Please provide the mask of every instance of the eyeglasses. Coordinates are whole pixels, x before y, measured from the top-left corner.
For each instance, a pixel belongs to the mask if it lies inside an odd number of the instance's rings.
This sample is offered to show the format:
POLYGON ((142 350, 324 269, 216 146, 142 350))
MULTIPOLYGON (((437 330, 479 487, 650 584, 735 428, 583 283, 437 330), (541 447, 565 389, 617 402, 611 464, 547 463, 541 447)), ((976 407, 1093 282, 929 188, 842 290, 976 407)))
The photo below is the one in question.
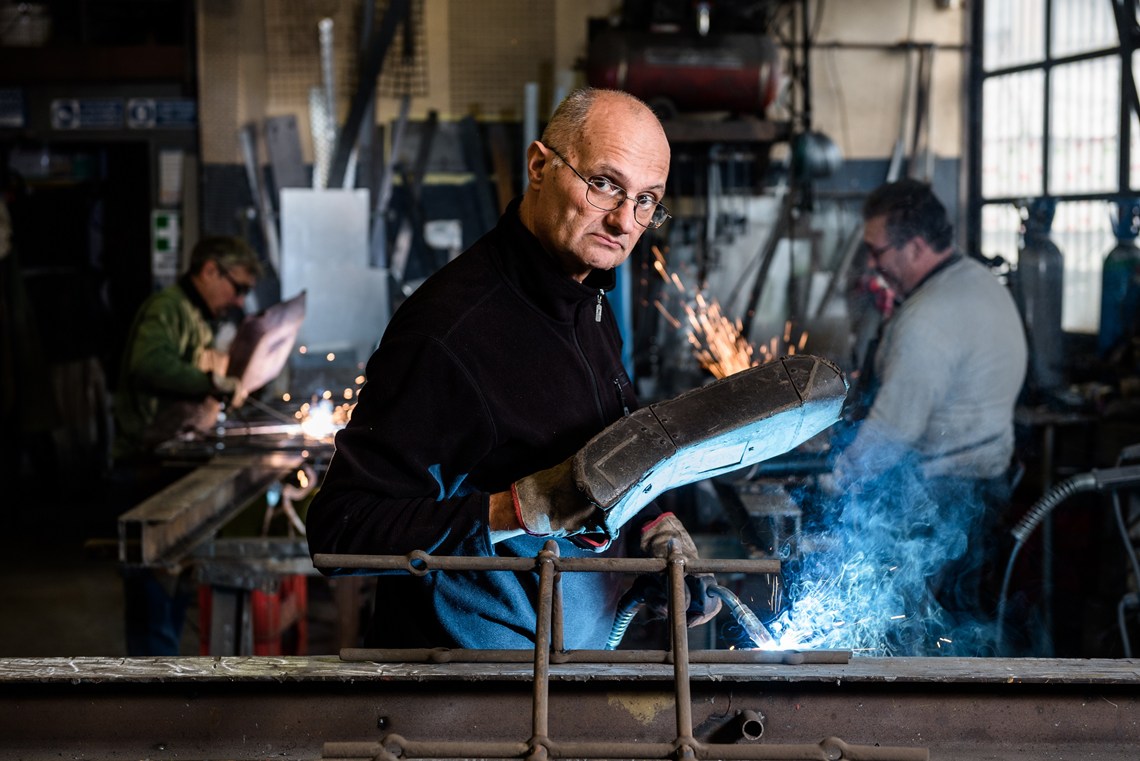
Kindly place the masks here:
POLYGON ((245 297, 252 289, 254 284, 245 283, 238 281, 230 274, 228 270, 215 262, 218 270, 230 283, 234 289, 237 297, 245 297))
MULTIPOLYGON (((613 183, 610 179, 603 176, 594 176, 587 178, 576 169, 554 148, 546 146, 587 185, 586 200, 595 208, 605 211, 613 211, 621 207, 629 198, 626 190, 613 183)), ((657 229, 671 216, 666 208, 649 195, 641 195, 634 198, 634 218, 637 223, 648 229, 657 229)))
POLYGON ((878 259, 896 246, 888 243, 887 245, 880 247, 872 244, 866 241, 862 242, 868 252, 873 258, 878 259))

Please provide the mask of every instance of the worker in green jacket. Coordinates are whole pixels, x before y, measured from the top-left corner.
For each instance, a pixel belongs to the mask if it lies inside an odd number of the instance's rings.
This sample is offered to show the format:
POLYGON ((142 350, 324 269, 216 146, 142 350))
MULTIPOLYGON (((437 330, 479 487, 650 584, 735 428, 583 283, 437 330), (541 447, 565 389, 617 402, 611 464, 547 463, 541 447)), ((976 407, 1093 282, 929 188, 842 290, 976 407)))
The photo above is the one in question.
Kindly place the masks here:
MULTIPOLYGON (((130 487, 119 497, 130 506, 150 496, 182 474, 164 466, 155 455, 156 446, 185 432, 207 433, 215 427, 223 400, 236 409, 247 396, 239 379, 226 376, 228 354, 215 344, 215 326, 230 308, 244 308, 244 300, 263 272, 256 252, 240 238, 207 237, 193 248, 188 271, 174 284, 148 297, 136 314, 126 342, 114 400, 115 434, 112 453, 119 479, 130 487)), ((124 568, 127 651, 129 655, 178 655, 183 622, 191 593, 186 574, 146 568, 124 568)))
POLYGON ((238 379, 226 376, 227 354, 214 347, 215 333, 213 325, 231 306, 240 308, 262 271, 257 255, 243 240, 227 237, 212 237, 201 240, 192 251, 189 270, 178 282, 150 296, 140 308, 130 329, 122 361, 114 404, 116 426, 112 457, 117 461, 151 454, 157 445, 187 431, 208 432, 216 422, 221 400, 228 400, 230 405, 238 408, 247 396, 238 379))

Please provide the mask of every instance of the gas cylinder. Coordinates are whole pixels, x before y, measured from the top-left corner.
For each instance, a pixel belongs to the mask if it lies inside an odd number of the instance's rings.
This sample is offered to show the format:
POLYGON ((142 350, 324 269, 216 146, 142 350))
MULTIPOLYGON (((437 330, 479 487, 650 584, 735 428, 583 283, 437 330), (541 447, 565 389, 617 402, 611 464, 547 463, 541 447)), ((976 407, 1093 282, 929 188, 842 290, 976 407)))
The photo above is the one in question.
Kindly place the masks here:
POLYGON ((780 57, 778 48, 770 37, 760 34, 722 33, 702 36, 679 33, 658 33, 612 29, 597 34, 590 40, 586 70, 588 85, 624 90, 647 101, 663 118, 686 112, 721 111, 762 116, 776 96, 780 78, 780 57))
POLYGON ((1137 319, 1129 302, 1135 299, 1133 282, 1140 267, 1140 249, 1136 242, 1140 227, 1140 199, 1129 199, 1118 203, 1118 211, 1114 220, 1114 233, 1118 242, 1105 258, 1102 271, 1100 322, 1098 336, 1098 354, 1103 359, 1108 357, 1137 319))
POLYGON ((1057 388, 1063 384, 1063 339, 1061 315, 1064 266, 1063 255, 1050 237, 1056 203, 1054 199, 1040 198, 1033 200, 1024 211, 1017 268, 1014 278, 1014 295, 1023 319, 1028 341, 1030 358, 1029 377, 1030 387, 1042 392, 1057 388))

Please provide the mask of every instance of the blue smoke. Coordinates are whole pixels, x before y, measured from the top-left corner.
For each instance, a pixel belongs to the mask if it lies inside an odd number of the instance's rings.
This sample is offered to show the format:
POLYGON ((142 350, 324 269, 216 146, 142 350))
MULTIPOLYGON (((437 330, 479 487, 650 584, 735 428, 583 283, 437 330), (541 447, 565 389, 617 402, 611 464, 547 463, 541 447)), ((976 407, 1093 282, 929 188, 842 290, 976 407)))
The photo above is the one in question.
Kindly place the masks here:
POLYGON ((800 557, 784 563, 784 611, 767 625, 783 649, 848 649, 866 655, 944 655, 967 656, 991 654, 997 629, 983 587, 983 564, 996 550, 996 510, 992 505, 1002 496, 986 492, 991 483, 949 478, 924 479, 917 461, 903 457, 886 472, 853 480, 829 507, 823 530, 800 538, 800 557))

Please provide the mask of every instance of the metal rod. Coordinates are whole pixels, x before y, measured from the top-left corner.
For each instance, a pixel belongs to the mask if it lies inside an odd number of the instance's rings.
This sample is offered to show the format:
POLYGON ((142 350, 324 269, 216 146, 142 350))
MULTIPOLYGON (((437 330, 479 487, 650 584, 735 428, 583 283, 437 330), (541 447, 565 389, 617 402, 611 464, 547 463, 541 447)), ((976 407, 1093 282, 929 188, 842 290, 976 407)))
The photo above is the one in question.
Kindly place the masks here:
POLYGON ((564 640, 564 618, 562 573, 556 569, 554 576, 554 584, 552 602, 552 636, 551 649, 553 653, 559 653, 565 651, 564 640))
POLYGON ((538 557, 539 573, 538 601, 534 655, 533 706, 533 734, 531 741, 533 745, 545 744, 549 736, 548 725, 549 691, 549 667, 553 600, 555 581, 555 570, 553 559, 558 557, 558 546, 554 540, 548 540, 538 557))
MULTIPOLYGON (((726 759, 730 761, 825 761, 829 759, 843 759, 847 761, 927 761, 930 752, 924 748, 854 745, 834 737, 829 737, 816 744, 708 744, 694 743, 691 749, 696 759, 726 759)), ((531 750, 524 743, 443 741, 428 742, 410 741, 399 735, 387 735, 381 744, 364 742, 337 742, 324 744, 322 756, 329 759, 363 759, 384 758, 389 746, 400 750, 398 757, 412 759, 435 758, 525 758, 531 750)), ((677 748, 669 743, 570 742, 550 742, 547 748, 550 758, 608 759, 671 759, 677 757, 677 748)))
MULTIPOLYGON (((348 662, 401 663, 487 663, 516 664, 531 663, 534 657, 530 649, 476 649, 422 648, 389 649, 379 648, 343 648, 339 654, 340 660, 348 662)), ((689 663, 714 664, 841 664, 850 662, 851 650, 778 650, 734 649, 730 650, 696 650, 689 653, 689 663)), ((605 664, 670 664, 674 658, 671 650, 604 650, 582 649, 578 650, 551 651, 550 662, 556 664, 596 663, 605 664)))
POLYGON ((669 612, 672 625, 672 644, 676 697, 677 736, 679 744, 690 748, 694 742, 692 726, 692 712, 688 668, 687 607, 685 603, 685 559, 677 548, 673 547, 669 556, 669 573, 670 599, 669 612))
MULTIPOLYGON (((323 569, 401 570, 419 574, 434 570, 504 570, 529 571, 535 568, 535 558, 475 557, 437 557, 418 550, 406 555, 364 555, 317 553, 313 559, 315 567, 323 569)), ((611 572, 650 573, 664 571, 667 562, 660 558, 559 558, 553 560, 555 569, 564 572, 611 572)), ((739 559, 697 559, 686 565, 689 573, 738 573, 767 574, 778 573, 781 568, 780 560, 764 559, 753 560, 739 559)))

